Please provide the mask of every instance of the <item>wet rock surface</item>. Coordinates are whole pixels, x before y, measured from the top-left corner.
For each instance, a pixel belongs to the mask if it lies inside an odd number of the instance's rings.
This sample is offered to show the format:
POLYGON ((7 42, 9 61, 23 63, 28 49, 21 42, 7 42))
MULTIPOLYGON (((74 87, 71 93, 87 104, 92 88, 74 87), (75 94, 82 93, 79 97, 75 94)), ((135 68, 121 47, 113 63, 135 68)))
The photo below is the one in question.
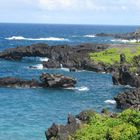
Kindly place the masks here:
POLYGON ((106 49, 111 45, 103 44, 83 44, 75 46, 62 45, 54 46, 49 46, 46 44, 35 44, 33 45, 24 47, 22 46, 20 47, 7 49, 2 52, 0 52, 0 58, 4 59, 13 60, 15 61, 20 60, 24 57, 48 57, 49 59, 49 61, 43 62, 43 66, 46 68, 59 68, 64 67, 72 69, 82 69, 91 70, 100 71, 104 68, 101 68, 101 66, 98 66, 94 64, 90 61, 89 56, 88 54, 92 52, 98 52, 106 49))
POLYGON ((98 52, 99 52, 111 47, 122 47, 122 45, 120 44, 93 44, 85 43, 87 44, 82 44, 75 46, 62 45, 50 46, 46 44, 35 44, 28 46, 22 46, 14 48, 7 49, 1 52, 0 53, 0 58, 9 60, 18 61, 25 57, 46 57, 50 59, 47 61, 42 62, 44 68, 61 68, 63 67, 68 68, 71 70, 69 71, 84 70, 88 70, 98 72, 112 72, 112 70, 117 69, 113 66, 106 66, 103 64, 102 63, 98 64, 93 62, 89 57, 89 53, 98 52))
MULTIPOLYGON (((120 65, 118 69, 118 71, 114 71, 112 74, 112 80, 114 85, 128 85, 134 88, 132 89, 130 89, 121 93, 117 96, 113 99, 115 99, 117 104, 117 108, 121 109, 125 109, 130 108, 130 107, 135 108, 140 105, 140 77, 139 72, 135 73, 137 72, 130 72, 130 69, 131 65, 126 64, 126 59, 124 54, 121 54, 120 57, 120 65)), ((139 70, 138 67, 139 69, 139 65, 138 63, 134 65, 138 68, 136 69, 139 70)), ((138 58, 133 58, 136 59, 138 58)))
MULTIPOLYGON (((140 78, 139 71, 137 73, 135 72, 131 72, 130 70, 131 66, 130 64, 126 64, 126 61, 125 54, 121 54, 120 57, 120 66, 119 66, 117 71, 112 72, 112 80, 114 85, 119 85, 119 84, 123 85, 127 85, 138 88, 140 87, 140 78)), ((136 66, 137 70, 139 70, 139 64, 138 66, 138 62, 135 66, 136 66)), ((133 58, 136 59, 138 58, 133 58)))
POLYGON ((114 98, 117 104, 117 108, 124 109, 131 108, 129 107, 135 108, 140 105, 140 89, 138 88, 129 90, 126 91, 121 93, 114 98))
POLYGON ((119 85, 119 84, 123 85, 127 85, 138 88, 140 87, 140 75, 137 75, 134 73, 129 72, 127 68, 122 66, 121 68, 120 66, 119 73, 114 73, 116 72, 113 73, 112 80, 114 85, 119 85))
POLYGON ((52 74, 44 73, 40 76, 40 80, 42 81, 42 86, 45 87, 55 87, 55 88, 59 87, 57 88, 61 87, 66 88, 70 87, 74 87, 76 83, 76 80, 74 78, 63 76, 65 75, 57 74, 52 74))
POLYGON ((103 37, 113 37, 117 39, 123 39, 130 40, 134 40, 139 41, 140 39, 140 29, 139 29, 134 32, 127 33, 121 34, 112 34, 102 33, 96 34, 96 36, 103 37))
POLYGON ((45 133, 46 137, 47 140, 69 140, 69 137, 75 134, 77 130, 81 127, 82 123, 84 123, 88 121, 89 121, 89 120, 95 113, 94 111, 90 110, 86 110, 82 112, 75 116, 75 117, 69 114, 67 120, 67 124, 65 125, 58 125, 54 123, 52 125, 45 133))
POLYGON ((74 87, 76 83, 76 80, 73 78, 64 76, 64 75, 57 74, 53 74, 43 73, 40 77, 40 81, 36 80, 32 79, 34 80, 25 80, 12 77, 8 77, 0 78, 0 87, 23 87, 32 88, 36 87, 51 88, 63 88, 74 87))
MULTIPOLYGON (((71 137, 72 139, 78 129, 82 128, 84 125, 90 123, 92 117, 93 118, 97 113, 95 111, 91 110, 85 110, 81 112, 78 115, 74 116, 73 116, 69 114, 67 120, 67 124, 65 125, 58 125, 54 123, 53 122, 52 126, 45 131, 46 139, 49 140, 70 140, 71 137)), ((114 118, 118 115, 117 114, 110 112, 106 109, 104 109, 101 113, 103 114, 100 114, 108 117, 114 118)))

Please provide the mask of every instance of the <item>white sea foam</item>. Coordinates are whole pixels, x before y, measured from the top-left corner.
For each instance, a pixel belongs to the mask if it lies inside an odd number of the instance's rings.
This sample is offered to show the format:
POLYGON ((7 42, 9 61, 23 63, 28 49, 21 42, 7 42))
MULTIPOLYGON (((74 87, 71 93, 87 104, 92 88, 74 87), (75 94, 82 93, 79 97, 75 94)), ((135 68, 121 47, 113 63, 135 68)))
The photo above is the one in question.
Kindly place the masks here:
POLYGON ((11 40, 25 40, 25 38, 21 36, 13 36, 11 37, 6 38, 4 39, 11 40))
POLYGON ((46 57, 44 58, 42 58, 38 59, 42 62, 45 61, 46 62, 50 59, 46 57))
POLYGON ((43 70, 43 64, 38 64, 36 65, 28 67, 31 69, 34 69, 43 70))
POLYGON ((81 86, 83 87, 79 87, 75 88, 76 90, 81 91, 89 91, 89 88, 85 86, 81 86))
POLYGON ((84 35, 84 37, 91 38, 95 38, 97 36, 93 35, 84 35))
POLYGON ((23 40, 36 41, 69 41, 69 39, 61 38, 54 37, 42 38, 26 38, 22 36, 13 36, 11 37, 6 38, 4 39, 11 40, 23 40))
POLYGON ((110 41, 115 42, 130 43, 135 43, 140 42, 140 40, 133 39, 129 40, 123 39, 114 39, 110 41))
POLYGON ((76 87, 66 88, 66 89, 72 90, 85 91, 89 91, 89 88, 84 86, 80 87, 76 87))
POLYGON ((129 89, 133 88, 131 89, 135 88, 129 85, 126 85, 125 88, 131 88, 129 89))
POLYGON ((69 68, 65 68, 64 69, 63 64, 60 64, 61 70, 66 71, 70 72, 68 71, 70 71, 69 68))
POLYGON ((69 68, 61 68, 61 70, 66 71, 70 72, 68 71, 70 71, 69 68))
POLYGON ((106 104, 116 104, 116 101, 114 100, 108 100, 104 101, 106 104))

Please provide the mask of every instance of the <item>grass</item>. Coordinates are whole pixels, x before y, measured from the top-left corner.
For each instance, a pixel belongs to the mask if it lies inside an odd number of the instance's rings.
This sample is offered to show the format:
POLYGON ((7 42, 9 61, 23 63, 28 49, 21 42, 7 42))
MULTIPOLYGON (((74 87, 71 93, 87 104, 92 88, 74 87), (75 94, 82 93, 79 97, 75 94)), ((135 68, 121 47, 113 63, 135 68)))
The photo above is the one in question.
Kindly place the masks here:
POLYGON ((104 51, 94 53, 90 53, 89 55, 91 60, 95 62, 96 63, 101 63, 105 65, 116 65, 120 63, 120 54, 125 54, 126 58, 126 63, 128 63, 132 65, 132 66, 136 65, 134 63, 134 58, 135 56, 139 56, 140 54, 140 47, 129 47, 121 48, 117 47, 119 48, 110 48, 104 51))

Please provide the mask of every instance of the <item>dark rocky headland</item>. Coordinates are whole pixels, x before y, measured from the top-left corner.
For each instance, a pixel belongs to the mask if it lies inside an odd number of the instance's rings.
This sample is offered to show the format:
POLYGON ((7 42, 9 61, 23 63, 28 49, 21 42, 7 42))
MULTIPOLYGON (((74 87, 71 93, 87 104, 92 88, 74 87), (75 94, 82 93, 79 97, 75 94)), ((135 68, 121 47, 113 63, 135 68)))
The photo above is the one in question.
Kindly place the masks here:
POLYGON ((138 43, 140 39, 140 29, 139 29, 134 32, 129 33, 128 31, 128 33, 118 34, 113 34, 109 33, 111 34, 107 33, 109 34, 105 33, 100 33, 96 34, 96 36, 105 37, 112 37, 118 39, 132 40, 136 40, 138 43))

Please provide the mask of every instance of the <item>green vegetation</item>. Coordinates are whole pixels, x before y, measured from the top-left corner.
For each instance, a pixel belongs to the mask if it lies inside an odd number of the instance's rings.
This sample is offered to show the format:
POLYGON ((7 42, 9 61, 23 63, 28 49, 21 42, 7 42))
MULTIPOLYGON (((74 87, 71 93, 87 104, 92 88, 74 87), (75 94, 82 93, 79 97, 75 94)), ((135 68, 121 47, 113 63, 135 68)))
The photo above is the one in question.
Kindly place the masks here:
POLYGON ((135 110, 128 109, 121 113, 117 114, 118 115, 114 118, 109 117, 105 115, 98 114, 94 114, 90 121, 79 130, 77 132, 74 137, 69 138, 72 140, 140 140, 140 112, 135 110))
POLYGON ((132 48, 128 47, 123 48, 121 47, 122 48, 116 47, 118 48, 111 48, 104 51, 94 53, 90 53, 89 55, 91 60, 92 60, 96 63, 102 63, 106 65, 118 65, 120 61, 120 54, 125 54, 126 58, 126 63, 130 64, 134 67, 135 67, 134 64, 134 58, 135 56, 139 56, 140 54, 140 47, 130 47, 132 48))

